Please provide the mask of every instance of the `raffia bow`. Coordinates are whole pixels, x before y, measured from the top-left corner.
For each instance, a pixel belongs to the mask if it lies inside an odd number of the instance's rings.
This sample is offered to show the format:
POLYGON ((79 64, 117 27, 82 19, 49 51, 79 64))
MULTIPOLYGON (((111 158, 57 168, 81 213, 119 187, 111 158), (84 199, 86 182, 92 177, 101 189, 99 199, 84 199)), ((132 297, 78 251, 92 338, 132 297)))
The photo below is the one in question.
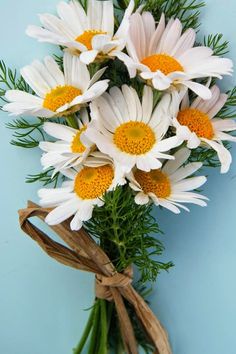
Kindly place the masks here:
POLYGON ((114 266, 108 257, 103 251, 83 228, 76 232, 70 229, 69 220, 51 227, 56 233, 69 247, 69 248, 53 240, 41 230, 28 220, 33 217, 37 217, 44 221, 50 209, 40 207, 32 202, 28 202, 28 208, 19 210, 19 215, 20 225, 23 231, 39 244, 40 247, 51 257, 55 259, 59 262, 70 267, 94 273, 96 276, 96 296, 110 301, 114 301, 119 320, 122 337, 127 354, 138 354, 137 344, 135 338, 133 328, 124 303, 125 298, 134 308, 138 317, 156 349, 156 353, 163 354, 171 354, 171 351, 167 335, 165 331, 144 300, 135 290, 131 285, 132 279, 132 269, 128 268, 122 274, 117 272, 114 266))

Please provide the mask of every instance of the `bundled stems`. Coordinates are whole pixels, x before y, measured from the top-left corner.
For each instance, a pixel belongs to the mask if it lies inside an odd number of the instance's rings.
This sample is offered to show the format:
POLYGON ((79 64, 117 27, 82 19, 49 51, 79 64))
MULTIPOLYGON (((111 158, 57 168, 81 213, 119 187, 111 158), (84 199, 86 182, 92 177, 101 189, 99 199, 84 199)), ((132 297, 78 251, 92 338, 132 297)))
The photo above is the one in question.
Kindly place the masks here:
POLYGON ((74 354, 81 354, 84 347, 86 343, 91 330, 93 325, 94 315, 95 310, 95 306, 93 306, 92 310, 91 310, 89 318, 86 326, 83 333, 80 341, 76 348, 74 350, 74 354))
POLYGON ((108 331, 107 326, 107 316, 106 301, 104 300, 100 300, 100 308, 101 316, 100 314, 101 320, 101 333, 99 349, 98 354, 106 354, 108 353, 107 348, 107 335, 108 331))
POLYGON ((94 316, 93 321, 93 326, 91 334, 90 345, 89 344, 88 354, 94 354, 97 352, 96 350, 98 346, 99 340, 98 342, 99 334, 100 325, 99 321, 100 317, 100 300, 97 300, 95 304, 94 316))
MULTIPOLYGON (((152 215, 152 210, 150 205, 142 206, 135 205, 132 192, 129 188, 122 186, 104 196, 105 202, 103 207, 95 208, 93 214, 93 218, 84 224, 88 233, 96 239, 101 247, 112 261, 118 272, 122 272, 133 264, 137 266, 140 272, 139 288, 135 287, 141 296, 145 295, 146 290, 144 285, 146 281, 154 281, 161 270, 163 269, 167 270, 172 264, 159 262, 156 257, 162 254, 163 248, 162 244, 157 239, 156 234, 160 232, 157 224, 152 215), (152 237, 150 233, 156 233, 152 237)), ((74 354, 80 354, 88 343, 87 354, 110 354, 110 347, 117 354, 125 354, 124 345, 120 331, 118 317, 115 308, 114 303, 101 299, 96 299, 80 342, 74 352, 74 354)), ((146 335, 131 305, 126 301, 124 302, 133 326, 137 343, 148 353, 152 353, 153 349, 152 345, 146 335)))
POLYGON ((108 332, 111 322, 111 314, 114 308, 112 303, 108 303, 106 300, 100 299, 96 299, 94 305, 92 309, 86 326, 80 341, 76 348, 74 350, 74 354, 81 354, 86 345, 89 340, 88 354, 108 354, 108 332))

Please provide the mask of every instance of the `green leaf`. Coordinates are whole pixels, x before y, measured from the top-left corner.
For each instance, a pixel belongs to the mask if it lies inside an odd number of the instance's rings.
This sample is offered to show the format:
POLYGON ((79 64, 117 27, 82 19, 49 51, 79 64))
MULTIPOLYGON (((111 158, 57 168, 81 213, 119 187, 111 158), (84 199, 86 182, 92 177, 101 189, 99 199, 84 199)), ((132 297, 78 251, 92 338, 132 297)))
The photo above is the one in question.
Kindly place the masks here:
POLYGON ((164 12, 167 19, 173 18, 171 17, 178 18, 182 23, 184 29, 191 28, 197 29, 199 27, 200 23, 199 24, 200 9, 205 6, 205 2, 200 2, 197 0, 150 0, 144 1, 140 0, 139 5, 144 4, 144 10, 152 12, 153 16, 158 22, 163 12, 164 12))
POLYGON ((13 134, 13 139, 11 140, 11 144, 18 147, 27 148, 34 148, 38 146, 40 141, 44 140, 43 125, 45 121, 45 119, 41 118, 32 118, 28 120, 27 120, 23 118, 18 118, 6 124, 7 128, 15 131, 13 134))

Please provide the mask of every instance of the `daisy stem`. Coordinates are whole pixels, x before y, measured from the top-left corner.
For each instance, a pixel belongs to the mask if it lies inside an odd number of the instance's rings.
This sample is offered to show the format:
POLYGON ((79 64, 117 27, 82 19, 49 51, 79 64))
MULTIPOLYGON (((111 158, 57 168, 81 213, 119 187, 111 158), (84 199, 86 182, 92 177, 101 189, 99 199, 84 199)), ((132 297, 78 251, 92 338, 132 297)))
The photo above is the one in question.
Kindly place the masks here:
POLYGON ((121 338, 119 338, 117 345, 117 347, 115 349, 115 354, 125 354, 124 348, 123 345, 121 338))
POLYGON ((98 354, 107 354, 108 352, 107 338, 108 330, 107 315, 107 311, 106 300, 100 300, 100 312, 101 324, 100 322, 101 328, 101 333, 99 345, 99 349, 98 354))
POLYGON ((76 129, 78 129, 78 126, 76 118, 74 114, 70 115, 69 115, 65 118, 68 125, 73 128, 76 129))
POLYGON ((91 335, 90 343, 88 351, 88 354, 93 354, 97 353, 97 346, 100 340, 100 333, 99 329, 100 321, 100 302, 101 300, 97 299, 99 300, 96 300, 94 312, 93 323, 93 327, 91 335))
POLYGON ((93 306, 93 309, 92 309, 87 323, 81 338, 80 341, 75 349, 73 350, 74 354, 78 354, 82 353, 82 351, 87 341, 89 334, 90 334, 93 322, 95 309, 95 306, 93 306))
POLYGON ((110 327, 113 313, 114 309, 114 302, 107 302, 107 331, 109 332, 110 327))

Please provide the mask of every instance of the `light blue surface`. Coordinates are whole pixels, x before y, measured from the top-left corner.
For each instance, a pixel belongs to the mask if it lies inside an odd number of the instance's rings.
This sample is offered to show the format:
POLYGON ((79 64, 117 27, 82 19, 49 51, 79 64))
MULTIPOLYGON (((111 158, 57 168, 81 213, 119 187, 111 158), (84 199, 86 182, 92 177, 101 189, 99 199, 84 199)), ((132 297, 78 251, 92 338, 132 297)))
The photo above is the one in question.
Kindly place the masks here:
MULTIPOLYGON (((203 191, 211 200, 207 209, 191 207, 191 214, 183 213, 178 217, 168 212, 156 212, 161 227, 165 232, 164 242, 166 249, 164 259, 174 261, 175 267, 168 274, 162 273, 151 297, 152 308, 169 332, 174 354, 236 354, 236 330, 235 326, 236 310, 235 296, 236 292, 236 216, 236 146, 231 150, 235 161, 229 174, 223 176, 216 171, 210 172, 208 182, 203 191)), ((24 184, 25 176, 30 173, 37 173, 40 169, 39 152, 32 150, 22 150, 9 145, 11 134, 3 125, 11 119, 1 112, 0 134, 1 158, 1 188, 0 209, 1 213, 0 228, 1 232, 0 243, 0 354, 70 354, 73 346, 77 341, 84 326, 88 313, 83 310, 92 304, 93 277, 85 273, 78 272, 60 265, 45 256, 34 243, 23 234, 18 228, 17 209, 24 207, 27 199, 37 200, 36 193, 38 185, 24 184)), ((37 22, 36 13, 53 12, 57 0, 14 1, 0 0, 0 55, 10 66, 18 68, 53 51, 53 46, 40 44, 24 35, 24 30, 28 24, 37 22)), ((234 0, 207 0, 207 7, 203 12, 201 33, 223 32, 231 44, 231 56, 236 62, 235 32, 236 5, 234 0)), ((235 79, 226 80, 226 84, 234 85, 235 79)))

